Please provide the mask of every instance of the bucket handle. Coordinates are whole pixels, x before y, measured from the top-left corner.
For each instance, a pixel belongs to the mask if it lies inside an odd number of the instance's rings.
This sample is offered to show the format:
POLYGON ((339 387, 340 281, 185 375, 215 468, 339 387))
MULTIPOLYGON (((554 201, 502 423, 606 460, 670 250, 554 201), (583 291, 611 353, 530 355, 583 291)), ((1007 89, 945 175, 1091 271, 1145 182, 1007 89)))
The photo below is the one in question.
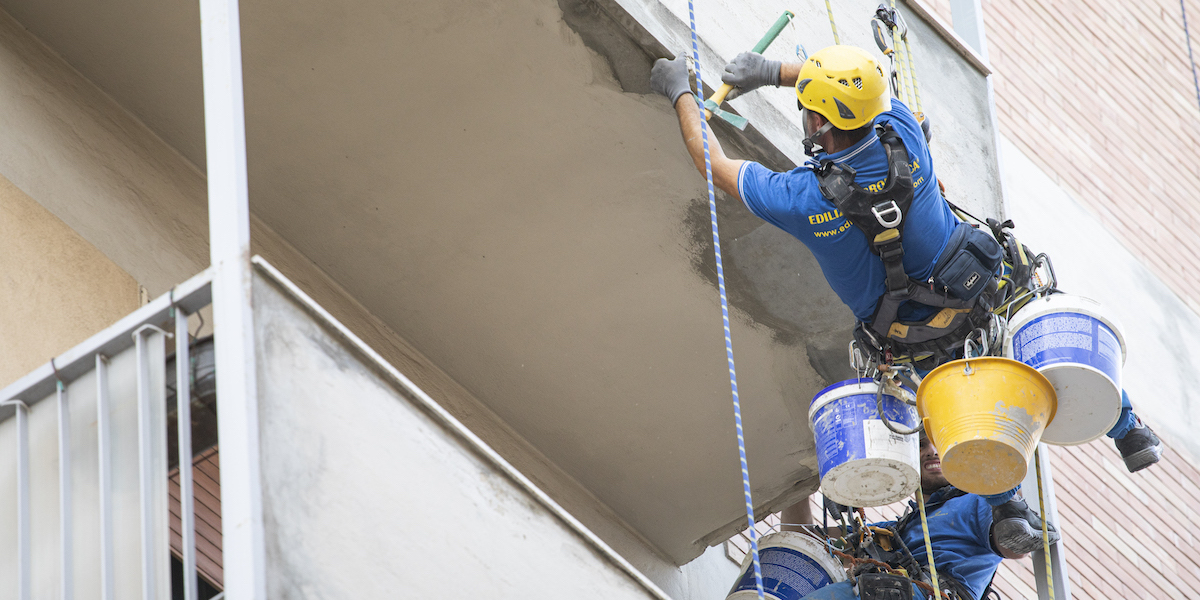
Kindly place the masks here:
POLYGON ((882 400, 884 385, 883 381, 879 380, 876 396, 877 416, 891 432, 901 435, 912 435, 920 432, 923 428, 923 423, 918 423, 916 427, 909 429, 901 428, 893 423, 884 416, 882 400))

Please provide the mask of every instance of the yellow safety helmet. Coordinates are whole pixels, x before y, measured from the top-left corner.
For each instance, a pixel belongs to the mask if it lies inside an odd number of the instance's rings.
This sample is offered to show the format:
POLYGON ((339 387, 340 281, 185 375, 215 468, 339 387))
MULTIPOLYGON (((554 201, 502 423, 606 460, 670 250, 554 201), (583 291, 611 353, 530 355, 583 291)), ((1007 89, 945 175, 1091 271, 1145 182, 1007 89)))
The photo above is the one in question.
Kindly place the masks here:
POLYGON ((796 85, 797 96, 801 105, 805 108, 821 114, 835 127, 842 130, 854 130, 869 124, 880 114, 890 109, 891 105, 887 81, 880 65, 869 53, 857 47, 845 45, 833 45, 825 48, 811 55, 801 68, 796 85))

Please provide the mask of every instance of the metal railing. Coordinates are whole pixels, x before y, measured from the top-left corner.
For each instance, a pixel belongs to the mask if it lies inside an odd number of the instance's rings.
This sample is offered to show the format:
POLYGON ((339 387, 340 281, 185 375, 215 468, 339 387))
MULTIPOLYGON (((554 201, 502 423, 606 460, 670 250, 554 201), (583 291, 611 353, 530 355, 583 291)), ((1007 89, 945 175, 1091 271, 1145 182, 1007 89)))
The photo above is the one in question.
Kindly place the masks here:
MULTIPOLYGON (((0 391, 0 423, 15 418, 16 506, 16 599, 30 600, 34 586, 45 589, 45 582, 34 580, 33 559, 36 545, 57 543, 61 600, 71 600, 75 595, 77 573, 88 567, 77 560, 84 556, 97 564, 99 573, 88 573, 99 583, 99 596, 105 600, 117 599, 117 542, 121 533, 115 527, 116 512, 133 507, 119 505, 123 498, 113 486, 117 467, 130 469, 134 466, 113 461, 117 446, 111 358, 132 351, 136 369, 137 455, 137 504, 140 552, 141 597, 150 600, 170 596, 170 584, 166 447, 165 337, 175 337, 176 366, 190 364, 188 316, 211 304, 212 269, 208 269, 0 391), (77 524, 74 477, 91 466, 72 463, 73 445, 82 442, 72 436, 72 389, 82 397, 87 393, 79 379, 94 375, 96 440, 95 445, 98 524, 85 524, 98 528, 98 559, 76 543, 77 524), (33 532, 31 461, 30 415, 39 403, 53 396, 57 405, 57 443, 58 541, 33 532)), ((184 598, 197 599, 192 469, 180 468, 182 551, 184 598)), ((179 457, 192 457, 189 369, 176 368, 179 457)), ((191 463, 181 459, 181 467, 191 463)))

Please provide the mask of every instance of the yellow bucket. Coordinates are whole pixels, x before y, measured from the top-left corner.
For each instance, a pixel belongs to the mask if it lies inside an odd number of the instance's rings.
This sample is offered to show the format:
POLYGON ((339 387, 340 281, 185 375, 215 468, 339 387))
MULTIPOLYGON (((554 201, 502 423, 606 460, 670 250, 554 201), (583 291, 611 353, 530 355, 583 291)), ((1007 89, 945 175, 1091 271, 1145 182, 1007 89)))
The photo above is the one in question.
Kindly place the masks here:
POLYGON ((935 369, 922 380, 917 392, 917 406, 928 436, 939 451, 943 474, 952 485, 967 492, 979 494, 997 494, 1014 488, 1024 479, 1030 458, 1045 428, 1054 418, 1057 402, 1054 386, 1036 369, 1015 360, 996 357, 981 357, 950 362, 935 369))

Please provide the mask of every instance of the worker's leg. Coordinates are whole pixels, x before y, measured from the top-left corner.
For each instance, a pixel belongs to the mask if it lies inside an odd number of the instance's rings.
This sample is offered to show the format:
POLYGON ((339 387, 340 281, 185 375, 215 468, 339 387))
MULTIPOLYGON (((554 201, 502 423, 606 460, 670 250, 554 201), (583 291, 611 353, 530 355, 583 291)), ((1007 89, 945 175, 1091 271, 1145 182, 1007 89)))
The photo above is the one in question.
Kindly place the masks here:
POLYGON ((1121 414, 1116 424, 1106 435, 1113 438, 1116 446, 1127 468, 1131 472, 1138 471, 1158 462, 1162 453, 1162 444, 1158 437, 1133 412, 1128 394, 1122 390, 1122 407, 1121 414))
POLYGON ((1019 484, 1018 486, 1006 492, 992 495, 982 495, 989 505, 993 507, 999 506, 1005 504, 1015 496, 1020 488, 1019 484))
POLYGON ((1131 403, 1128 394, 1122 390, 1122 408, 1120 416, 1117 422, 1106 435, 1110 438, 1115 439, 1121 439, 1130 431, 1135 428, 1138 422, 1137 416, 1133 413, 1131 403))
POLYGON ((855 593, 853 584, 848 581, 844 581, 823 587, 807 595, 803 596, 802 600, 857 600, 858 596, 855 593))

